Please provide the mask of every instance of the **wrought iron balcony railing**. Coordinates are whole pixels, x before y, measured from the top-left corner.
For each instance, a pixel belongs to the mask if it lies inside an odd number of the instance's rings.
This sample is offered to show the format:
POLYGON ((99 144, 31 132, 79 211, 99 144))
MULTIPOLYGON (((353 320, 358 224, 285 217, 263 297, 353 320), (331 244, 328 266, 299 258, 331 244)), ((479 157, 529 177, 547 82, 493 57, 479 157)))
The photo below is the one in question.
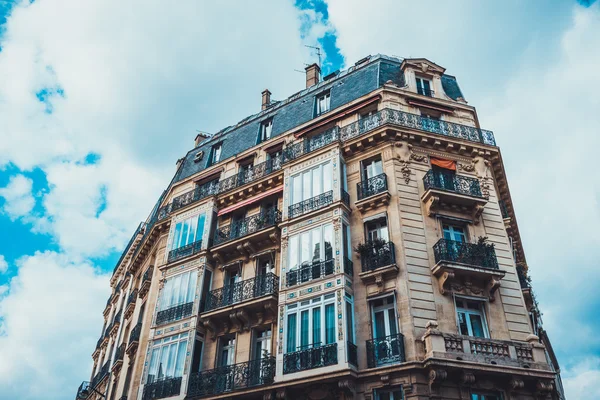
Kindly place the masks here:
POLYGON ((122 343, 117 349, 115 355, 115 362, 123 360, 126 348, 126 343, 122 343))
POLYGON ((344 271, 347 275, 352 276, 353 276, 353 263, 349 258, 345 257, 344 260, 344 271))
POLYGON ((241 171, 237 174, 219 181, 218 193, 220 194, 260 179, 271 174, 273 172, 280 170, 283 164, 283 156, 280 155, 255 165, 249 167, 241 171))
POLYGON ((113 323, 112 324, 113 326, 120 322, 121 318, 121 315, 122 311, 120 311, 116 313, 113 319, 113 323))
POLYGON ((293 373, 311 369, 334 365, 338 363, 338 358, 337 343, 333 343, 322 346, 316 344, 308 348, 305 348, 295 352, 284 354, 283 365, 283 374, 293 373))
POLYGON ((90 390, 90 382, 88 381, 83 381, 79 387, 77 391, 76 398, 75 400, 77 400, 86 399, 89 394, 90 390))
POLYGON ((435 92, 433 90, 419 87, 417 87, 417 92, 418 94, 430 97, 434 97, 435 92))
POLYGON ((217 229, 215 233, 213 244, 214 246, 236 239, 243 237, 267 228, 275 225, 281 221, 281 212, 275 208, 271 208, 265 211, 262 211, 258 214, 245 218, 242 220, 233 222, 227 226, 217 229))
POLYGON ((342 200, 348 207, 350 207, 350 196, 348 192, 342 189, 342 194, 341 192, 342 200))
POLYGON ((174 198, 172 204, 170 212, 172 212, 195 202, 210 196, 218 194, 219 190, 219 184, 218 180, 214 180, 198 186, 192 190, 174 198))
POLYGON ((372 271, 378 268, 395 264, 395 250, 393 242, 386 242, 379 240, 374 241, 368 241, 363 245, 364 247, 360 254, 362 270, 364 272, 372 271))
POLYGON ((153 266, 150 266, 144 273, 142 277, 142 283, 151 280, 153 272, 153 266))
POLYGON ((310 138, 305 138, 300 142, 289 145, 283 150, 283 162, 289 162, 305 154, 311 153, 336 141, 339 140, 339 127, 334 127, 310 138))
POLYGON ((381 174, 373 177, 361 182, 357 183, 357 196, 359 201, 365 198, 384 192, 388 190, 387 181, 387 177, 385 173, 381 174))
POLYGON ((98 373, 94 376, 90 382, 90 387, 95 388, 107 375, 108 377, 109 369, 109 361, 107 361, 101 368, 98 373))
POLYGON ((142 328, 142 323, 138 322, 131 331, 129 338, 129 344, 131 344, 135 342, 139 342, 141 332, 142 328))
POLYGON ((275 372, 275 357, 270 356, 250 361, 203 371, 190 374, 188 390, 188 396, 193 396, 202 397, 216 395, 241 389, 264 385, 268 385, 273 383, 275 372))
POLYGON ((509 218, 510 216, 507 209, 506 204, 503 200, 501 200, 498 202, 501 213, 503 219, 509 218))
POLYGON ((312 280, 321 278, 334 273, 334 259, 330 259, 323 261, 316 261, 311 264, 303 265, 299 268, 290 270, 286 275, 286 286, 289 287, 312 280))
POLYGON ((493 132, 474 127, 444 121, 440 121, 401 111, 385 108, 374 114, 340 128, 340 140, 346 141, 362 135, 383 125, 387 124, 420 130, 440 135, 462 139, 494 146, 496 145, 493 132))
MULTIPOLYGON (((175 377, 173 378, 166 378, 151 382, 147 383, 144 387, 143 393, 142 400, 151 400, 165 398, 178 395, 180 394, 182 379, 181 377, 175 377)), ((149 380, 150 382, 150 375, 149 380)))
POLYGON ((368 368, 373 368, 389 364, 405 362, 404 336, 399 332, 398 334, 370 340, 366 341, 367 359, 368 368))
POLYGON ((347 343, 348 360, 349 364, 354 365, 355 367, 359 367, 358 366, 357 346, 349 341, 347 343))
POLYGON ((193 302, 189 302, 187 303, 181 304, 158 312, 156 316, 156 325, 160 325, 179 320, 188 317, 192 314, 193 302))
POLYGON ((136 302, 137 297, 138 293, 138 289, 134 289, 130 294, 128 297, 127 304, 128 307, 131 304, 136 302))
POLYGON ((530 289, 531 287, 529 280, 526 275, 523 265, 519 264, 516 267, 518 277, 521 289, 530 289))
POLYGON ((464 195, 475 197, 483 198, 480 185, 479 180, 474 178, 439 171, 429 170, 425 175, 423 179, 425 190, 435 189, 458 193, 464 195))
POLYGON ((170 251, 168 255, 168 262, 173 262, 180 259, 196 254, 200 252, 202 248, 202 240, 198 240, 186 245, 170 251))
POLYGON ((266 274, 257 276, 253 278, 242 281, 213 290, 209 292, 206 299, 205 308, 206 312, 223 307, 268 295, 277 295, 279 288, 279 278, 273 273, 266 274))
POLYGON ((499 269, 498 263, 493 245, 485 243, 471 243, 461 242, 445 239, 440 239, 433 247, 436 264, 443 261, 446 262, 466 264, 478 267, 492 269, 499 269))
POLYGON ((331 190, 311 198, 295 204, 288 206, 288 217, 293 218, 304 214, 309 212, 314 211, 327 206, 333 203, 333 191, 331 190))

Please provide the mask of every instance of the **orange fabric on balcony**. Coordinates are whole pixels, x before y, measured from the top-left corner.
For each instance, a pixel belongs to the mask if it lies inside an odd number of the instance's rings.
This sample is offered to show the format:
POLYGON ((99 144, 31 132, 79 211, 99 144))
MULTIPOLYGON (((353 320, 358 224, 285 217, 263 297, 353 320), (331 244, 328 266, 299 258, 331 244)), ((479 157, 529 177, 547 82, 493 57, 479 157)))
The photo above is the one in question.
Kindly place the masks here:
POLYGON ((238 203, 219 210, 217 215, 220 216, 255 202, 276 193, 283 191, 283 185, 269 190, 245 200, 238 203))
POLYGON ((439 167, 442 168, 451 170, 456 171, 456 162, 451 160, 447 160, 434 158, 431 158, 431 164, 439 167))

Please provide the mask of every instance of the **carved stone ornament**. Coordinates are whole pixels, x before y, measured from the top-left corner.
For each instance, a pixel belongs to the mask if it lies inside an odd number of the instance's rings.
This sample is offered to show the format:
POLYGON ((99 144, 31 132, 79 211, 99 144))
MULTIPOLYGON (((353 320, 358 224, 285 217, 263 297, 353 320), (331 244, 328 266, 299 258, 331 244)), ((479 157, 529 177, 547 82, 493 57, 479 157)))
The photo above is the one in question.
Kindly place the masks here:
POLYGON ((475 375, 471 372, 463 371, 461 382, 466 385, 471 385, 475 383, 475 375))
POLYGON ((402 175, 406 184, 408 184, 410 181, 410 177, 411 171, 408 162, 403 162, 401 168, 402 175))
POLYGON ((490 196, 490 186, 489 179, 487 178, 480 178, 481 191, 484 198, 489 200, 490 196))
POLYGON ((422 154, 416 153, 412 152, 414 153, 411 153, 410 159, 417 162, 426 163, 428 162, 428 157, 426 154, 422 154))
POLYGON ((459 163, 458 164, 458 169, 462 171, 471 172, 472 172, 475 170, 475 166, 474 162, 469 163, 471 164, 459 163))
POLYGON ((474 167, 475 172, 477 176, 481 179, 483 179, 491 177, 490 168, 490 162, 484 158, 480 156, 478 156, 473 159, 472 164, 474 167))
POLYGON ((512 377, 510 381, 509 382, 508 386, 510 390, 514 390, 523 389, 525 385, 524 380, 516 377, 512 377))
POLYGON ((448 374, 446 370, 440 369, 431 369, 429 372, 429 383, 431 387, 436 387, 440 385, 443 381, 447 379, 448 374))

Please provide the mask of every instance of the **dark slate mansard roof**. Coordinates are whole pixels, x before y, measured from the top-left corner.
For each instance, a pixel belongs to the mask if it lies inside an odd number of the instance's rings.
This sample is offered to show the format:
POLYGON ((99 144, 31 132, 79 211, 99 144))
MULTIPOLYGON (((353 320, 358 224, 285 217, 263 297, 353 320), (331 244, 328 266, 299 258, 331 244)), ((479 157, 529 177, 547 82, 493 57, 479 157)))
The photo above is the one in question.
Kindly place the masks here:
MULTIPOLYGON (((337 73, 329 74, 335 76, 316 85, 303 90, 259 113, 248 117, 233 126, 227 127, 188 152, 170 184, 172 184, 185 179, 205 169, 209 160, 212 146, 218 143, 222 145, 221 160, 225 160, 238 154, 256 145, 261 122, 269 118, 273 118, 272 138, 309 121, 314 118, 315 96, 326 91, 330 91, 330 110, 334 109, 357 99, 379 88, 386 82, 391 81, 400 86, 405 86, 404 77, 400 70, 401 60, 383 55, 377 55, 369 58, 367 63, 362 60, 347 70, 337 73), (194 158, 199 151, 203 151, 204 155, 201 161, 195 163, 194 158)), ((448 96, 455 100, 459 97, 463 97, 455 78, 449 75, 442 75, 442 83, 444 90, 448 96)))

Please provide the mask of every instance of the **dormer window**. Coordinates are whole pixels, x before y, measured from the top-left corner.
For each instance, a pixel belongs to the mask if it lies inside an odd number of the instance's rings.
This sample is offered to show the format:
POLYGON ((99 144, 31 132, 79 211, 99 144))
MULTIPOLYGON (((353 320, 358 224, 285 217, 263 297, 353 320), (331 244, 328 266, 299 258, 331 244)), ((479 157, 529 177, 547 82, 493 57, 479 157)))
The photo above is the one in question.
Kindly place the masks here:
POLYGON ((219 162, 221 158, 222 147, 221 143, 213 145, 213 146, 211 150, 210 165, 213 165, 219 162))
POLYGON ((330 94, 331 93, 327 92, 317 96, 316 109, 316 115, 318 116, 329 111, 330 109, 330 94))
POLYGON ((271 137, 272 133, 273 119, 269 119, 261 123, 260 137, 260 141, 263 142, 269 140, 271 137))
POLYGON ((432 82, 428 79, 421 77, 416 77, 416 81, 417 91, 418 94, 423 95, 430 97, 433 97, 434 93, 431 89, 432 86, 432 82))

